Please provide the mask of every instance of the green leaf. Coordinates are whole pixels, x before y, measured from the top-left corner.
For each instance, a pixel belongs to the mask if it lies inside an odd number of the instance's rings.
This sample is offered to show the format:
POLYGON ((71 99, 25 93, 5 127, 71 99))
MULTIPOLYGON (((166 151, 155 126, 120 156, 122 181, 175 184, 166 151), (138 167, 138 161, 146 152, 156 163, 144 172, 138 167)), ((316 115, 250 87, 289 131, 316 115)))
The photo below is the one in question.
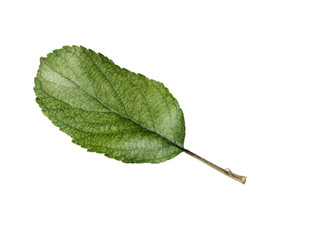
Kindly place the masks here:
POLYGON ((184 150, 183 146, 185 135, 184 115, 177 101, 162 83, 149 79, 142 75, 131 72, 114 64, 111 60, 104 56, 86 48, 74 46, 72 47, 66 46, 61 49, 55 50, 45 58, 41 58, 40 65, 35 81, 36 100, 45 115, 62 131, 72 137, 72 141, 90 151, 104 154, 109 157, 129 163, 157 163, 165 161, 174 157, 184 150))
POLYGON ((162 83, 149 79, 142 75, 131 72, 114 64, 111 60, 101 54, 85 48, 75 46, 71 47, 66 46, 61 49, 55 50, 45 58, 41 58, 38 72, 36 77, 34 90, 37 96, 36 100, 45 115, 61 130, 72 137, 72 141, 90 151, 104 154, 109 157, 128 163, 157 163, 165 161, 174 157, 183 151, 213 168, 225 175, 242 183, 246 183, 246 177, 235 174, 229 169, 224 169, 214 164, 192 152, 184 148, 185 126, 183 113, 177 101, 162 83))

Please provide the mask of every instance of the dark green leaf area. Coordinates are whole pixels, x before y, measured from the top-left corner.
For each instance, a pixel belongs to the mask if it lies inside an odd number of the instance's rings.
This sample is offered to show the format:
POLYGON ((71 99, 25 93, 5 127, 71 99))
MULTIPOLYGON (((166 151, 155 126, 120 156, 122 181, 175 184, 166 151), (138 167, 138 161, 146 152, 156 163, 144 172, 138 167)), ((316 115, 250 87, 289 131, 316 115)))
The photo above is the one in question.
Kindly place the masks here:
POLYGON ((142 75, 131 72, 114 64, 111 60, 101 54, 96 53, 83 47, 66 47, 54 51, 45 58, 41 58, 40 66, 35 81, 35 87, 36 99, 44 114, 61 130, 72 137, 72 141, 90 151, 104 154, 109 157, 129 163, 141 163, 145 162, 156 163, 170 159, 179 154, 183 145, 185 134, 185 129, 183 113, 177 101, 162 83, 149 79, 142 75))

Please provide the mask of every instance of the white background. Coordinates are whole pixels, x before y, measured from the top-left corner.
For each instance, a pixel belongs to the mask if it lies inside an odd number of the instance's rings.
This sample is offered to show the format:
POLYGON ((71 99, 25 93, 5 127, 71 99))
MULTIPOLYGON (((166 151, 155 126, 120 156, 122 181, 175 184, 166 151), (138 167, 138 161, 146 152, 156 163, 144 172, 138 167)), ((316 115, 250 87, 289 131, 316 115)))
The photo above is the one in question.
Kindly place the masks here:
POLYGON ((77 239, 140 239, 220 239, 320 239, 319 175, 320 147, 320 1, 199 1, 92 1, 4 1, 0 3, 1 128, 0 175, 0 239, 64 240, 77 239), (247 184, 243 185, 219 173, 184 153, 162 164, 126 164, 86 150, 72 143, 70 137, 58 130, 42 113, 35 101, 33 83, 40 57, 64 45, 83 45, 107 56, 119 65, 164 83, 178 100, 184 112, 186 121, 186 134, 185 147, 223 167, 228 167, 236 173, 248 176, 247 184))

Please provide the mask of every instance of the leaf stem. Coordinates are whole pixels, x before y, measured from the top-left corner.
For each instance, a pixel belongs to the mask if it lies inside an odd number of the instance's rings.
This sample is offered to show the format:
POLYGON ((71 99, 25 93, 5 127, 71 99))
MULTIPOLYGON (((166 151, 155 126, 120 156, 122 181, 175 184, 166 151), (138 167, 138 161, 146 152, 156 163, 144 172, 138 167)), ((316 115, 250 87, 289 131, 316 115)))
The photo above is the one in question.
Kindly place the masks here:
POLYGON ((245 184, 246 180, 246 177, 244 176, 238 175, 234 173, 228 168, 224 169, 216 165, 205 159, 190 151, 186 149, 183 149, 184 152, 197 159, 206 164, 214 169, 227 176, 235 180, 241 182, 239 183, 245 184))

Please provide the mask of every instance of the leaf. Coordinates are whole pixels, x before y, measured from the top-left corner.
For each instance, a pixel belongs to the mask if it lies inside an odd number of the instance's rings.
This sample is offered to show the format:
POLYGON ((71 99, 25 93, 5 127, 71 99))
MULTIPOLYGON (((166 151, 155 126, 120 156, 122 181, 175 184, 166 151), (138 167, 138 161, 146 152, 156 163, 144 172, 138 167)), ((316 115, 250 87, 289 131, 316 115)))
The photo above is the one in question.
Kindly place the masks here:
POLYGON ((45 58, 41 58, 38 72, 36 77, 34 90, 37 96, 36 100, 45 115, 61 130, 72 137, 72 141, 90 151, 104 154, 109 157, 128 163, 157 163, 165 161, 174 157, 183 151, 220 172, 242 183, 246 183, 246 177, 235 174, 229 169, 224 169, 214 164, 184 148, 185 128, 184 116, 177 101, 162 83, 149 79, 142 75, 131 72, 114 64, 111 60, 101 54, 85 48, 75 46, 71 47, 66 46, 61 49, 55 50, 45 58))
POLYGON ((149 79, 142 75, 131 72, 114 64, 111 60, 104 56, 86 48, 74 46, 72 47, 66 46, 61 49, 55 50, 45 58, 41 58, 40 65, 35 81, 36 100, 45 115, 61 130, 72 137, 72 141, 90 151, 104 154, 109 157, 129 163, 157 163, 165 161, 174 157, 182 151, 185 134, 184 116, 177 101, 162 83, 149 79))

